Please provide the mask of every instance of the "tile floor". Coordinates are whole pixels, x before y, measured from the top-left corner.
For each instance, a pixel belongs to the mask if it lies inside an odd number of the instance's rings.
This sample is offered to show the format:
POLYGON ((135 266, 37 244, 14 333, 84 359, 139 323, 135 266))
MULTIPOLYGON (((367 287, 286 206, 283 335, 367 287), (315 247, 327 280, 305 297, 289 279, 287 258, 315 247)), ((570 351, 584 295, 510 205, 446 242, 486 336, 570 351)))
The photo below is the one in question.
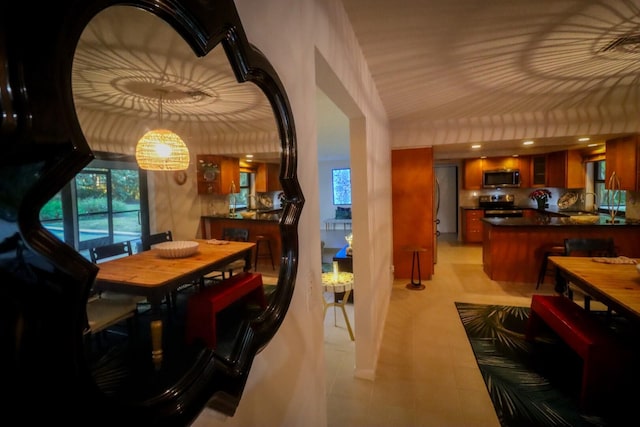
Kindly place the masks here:
MULTIPOLYGON (((438 260, 432 280, 423 281, 427 289, 420 291, 406 289, 407 280, 395 281, 379 357, 375 381, 370 381, 353 378, 355 344, 350 340, 340 312, 337 313, 337 326, 334 326, 334 316, 328 311, 325 321, 325 346, 327 365, 328 427, 375 426, 499 427, 499 423, 459 317, 454 301, 528 306, 532 293, 554 293, 550 278, 537 292, 534 284, 496 282, 488 279, 482 269, 481 245, 465 245, 456 241, 456 235, 442 236, 438 239, 438 260)), ((351 320, 353 306, 348 304, 351 320)))

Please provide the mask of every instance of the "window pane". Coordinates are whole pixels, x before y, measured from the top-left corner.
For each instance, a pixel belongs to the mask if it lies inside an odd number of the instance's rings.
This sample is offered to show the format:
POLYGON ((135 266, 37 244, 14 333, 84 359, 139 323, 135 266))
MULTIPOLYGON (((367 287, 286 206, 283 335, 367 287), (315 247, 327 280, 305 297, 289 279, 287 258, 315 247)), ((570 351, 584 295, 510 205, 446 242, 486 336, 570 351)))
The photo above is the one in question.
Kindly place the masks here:
POLYGON ((596 174, 597 172, 596 180, 604 181, 606 177, 606 162, 604 161, 597 162, 596 174))
POLYGON ((346 168, 347 169, 333 169, 332 173, 333 193, 333 204, 338 205, 351 204, 351 192, 350 169, 346 168))

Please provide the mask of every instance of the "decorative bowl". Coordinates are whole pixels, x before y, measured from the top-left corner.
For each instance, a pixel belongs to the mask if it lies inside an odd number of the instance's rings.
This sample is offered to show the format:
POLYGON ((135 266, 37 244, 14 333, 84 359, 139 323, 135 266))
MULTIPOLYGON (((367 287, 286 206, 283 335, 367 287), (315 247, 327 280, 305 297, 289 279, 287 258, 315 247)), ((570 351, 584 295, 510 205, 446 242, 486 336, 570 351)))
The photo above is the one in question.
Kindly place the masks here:
POLYGON ((599 215, 591 214, 585 214, 583 215, 574 215, 570 216, 570 221, 574 223, 581 224, 592 224, 597 223, 601 220, 599 215))
POLYGON ((256 211, 241 211, 240 214, 241 215, 243 219, 255 219, 256 217, 256 211))
POLYGON ((161 243, 152 246, 152 250, 156 251, 160 257, 167 258, 182 258, 191 256, 197 252, 200 243, 193 241, 169 241, 161 243))

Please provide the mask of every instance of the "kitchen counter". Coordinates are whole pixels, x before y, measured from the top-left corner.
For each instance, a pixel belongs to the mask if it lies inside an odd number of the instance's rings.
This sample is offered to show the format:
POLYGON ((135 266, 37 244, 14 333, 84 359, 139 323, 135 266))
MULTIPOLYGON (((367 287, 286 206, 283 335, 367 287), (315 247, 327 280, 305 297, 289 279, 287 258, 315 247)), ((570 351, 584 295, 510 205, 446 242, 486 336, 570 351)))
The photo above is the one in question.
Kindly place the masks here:
POLYGON ((621 219, 616 224, 607 222, 609 215, 600 215, 599 222, 592 224, 573 224, 570 217, 558 217, 539 215, 539 216, 516 218, 483 218, 483 269, 490 278, 497 281, 515 282, 535 284, 546 247, 563 245, 566 238, 613 238, 618 255, 640 258, 640 228, 637 223, 621 219))
POLYGON ((573 220, 571 216, 547 216, 543 215, 535 217, 501 218, 483 218, 482 221, 498 227, 508 226, 521 227, 545 227, 568 226, 584 227, 603 226, 609 227, 626 226, 638 226, 640 223, 636 220, 628 221, 624 218, 618 218, 615 223, 609 222, 610 215, 601 214, 598 221, 593 223, 579 222, 573 220))
MULTIPOLYGON (((249 230, 249 241, 255 242, 258 235, 267 236, 271 241, 272 252, 276 270, 279 268, 282 246, 280 234, 279 217, 279 213, 274 213, 268 214, 268 219, 263 219, 259 218, 253 219, 245 219, 237 212, 234 217, 224 216, 201 216, 201 221, 200 232, 203 239, 220 239, 222 235, 222 228, 245 228, 249 230)), ((252 261, 254 255, 252 253, 252 261)))
POLYGON ((245 220, 250 221, 267 221, 278 222, 282 211, 280 208, 275 210, 268 210, 246 211, 237 211, 234 215, 229 214, 223 215, 208 215, 202 216, 202 218, 217 219, 245 220), (252 216, 246 217, 242 215, 242 212, 250 212, 254 213, 252 216))

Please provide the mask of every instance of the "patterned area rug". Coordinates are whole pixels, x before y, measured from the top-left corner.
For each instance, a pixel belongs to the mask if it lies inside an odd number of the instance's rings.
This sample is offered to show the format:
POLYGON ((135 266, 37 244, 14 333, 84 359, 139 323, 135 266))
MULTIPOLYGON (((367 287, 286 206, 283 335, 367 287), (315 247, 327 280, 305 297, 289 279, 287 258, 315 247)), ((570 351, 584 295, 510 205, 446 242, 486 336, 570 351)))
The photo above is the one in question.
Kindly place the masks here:
MULTIPOLYGON (((578 401, 580 387, 582 360, 551 331, 547 331, 531 344, 524 339, 524 331, 529 315, 529 308, 497 305, 484 305, 455 302, 456 306, 465 329, 498 417, 503 427, 584 426, 620 426, 637 425, 637 410, 635 406, 640 402, 640 391, 637 386, 639 379, 637 369, 628 376, 629 384, 621 384, 620 391, 599 409, 586 411, 580 408, 578 401)), ((623 320, 615 318, 611 328, 622 337, 631 338, 631 343, 637 347, 638 333, 623 320)))

